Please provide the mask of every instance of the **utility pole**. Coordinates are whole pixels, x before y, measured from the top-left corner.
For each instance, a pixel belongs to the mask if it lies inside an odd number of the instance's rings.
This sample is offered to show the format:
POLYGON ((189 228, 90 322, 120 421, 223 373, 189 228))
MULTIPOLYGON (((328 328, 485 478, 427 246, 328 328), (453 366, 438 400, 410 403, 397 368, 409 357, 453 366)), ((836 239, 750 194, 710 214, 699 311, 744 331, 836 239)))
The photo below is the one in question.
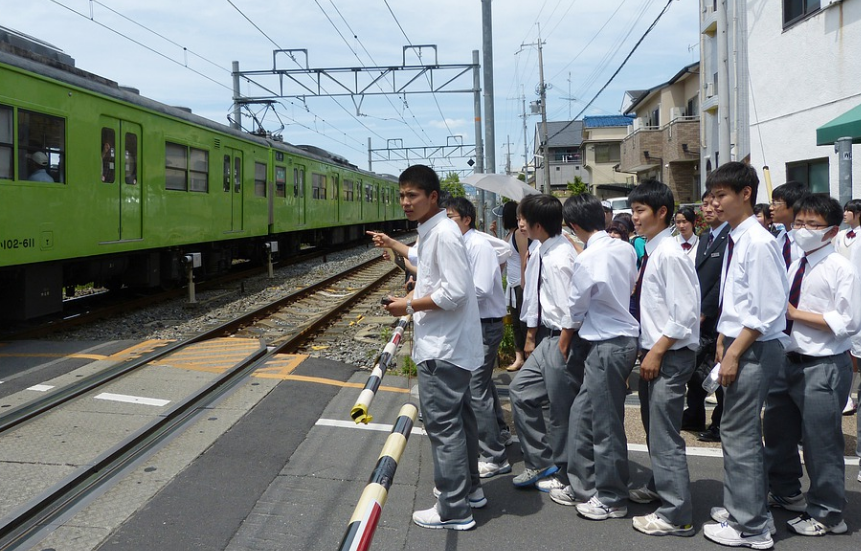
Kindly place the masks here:
MULTIPOLYGON (((483 61, 485 133, 485 146, 484 151, 486 156, 485 173, 496 173, 495 154, 495 121, 493 75, 492 19, 491 0, 482 0, 482 41, 483 61)), ((481 199, 481 220, 488 228, 487 215, 488 206, 483 193, 481 199)), ((489 198, 495 203, 501 199, 492 193, 489 198)))
MULTIPOLYGON (((544 181, 541 190, 544 193, 549 193, 550 187, 550 173, 547 150, 548 146, 547 119, 546 112, 546 87, 544 82, 543 59, 543 43, 540 36, 540 24, 538 27, 538 40, 536 43, 522 44, 521 49, 526 46, 537 46, 538 50, 539 70, 539 103, 541 112, 542 124, 542 129, 538 136, 541 140, 540 147, 540 155, 543 159, 544 175, 544 181)), ((536 174, 536 184, 537 182, 537 172, 536 174)))
POLYGON ((524 150, 524 173, 525 181, 528 181, 528 127, 526 110, 525 93, 522 84, 521 87, 522 112, 523 124, 524 150))
POLYGON ((510 142, 510 136, 507 135, 505 145, 507 149, 506 158, 506 175, 511 175, 511 148, 512 142, 510 142))

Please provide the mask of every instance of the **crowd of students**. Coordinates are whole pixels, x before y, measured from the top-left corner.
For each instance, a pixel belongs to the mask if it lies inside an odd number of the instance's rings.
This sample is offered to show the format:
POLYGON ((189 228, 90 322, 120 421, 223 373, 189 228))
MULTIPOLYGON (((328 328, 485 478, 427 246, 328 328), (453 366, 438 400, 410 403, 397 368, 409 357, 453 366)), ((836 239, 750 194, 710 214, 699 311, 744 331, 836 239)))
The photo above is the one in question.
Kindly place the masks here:
POLYGON ((400 197, 407 219, 418 222, 419 245, 408 249, 383 234, 372 234, 377 246, 393 247, 417 266, 415 290, 385 306, 392 315, 412 314, 421 411, 434 456, 435 506, 414 513, 413 521, 422 527, 466 530, 476 525, 470 509, 486 506, 480 479, 512 472, 505 451, 504 423, 491 377, 502 332, 501 319, 507 304, 515 314, 517 358, 509 369, 516 372, 508 390, 525 468, 512 479, 516 488, 545 490, 557 504, 574 507, 579 515, 595 521, 626 517, 628 501, 657 504, 653 513, 632 518, 633 528, 648 535, 693 536, 691 493, 682 428, 701 428, 700 439, 720 439, 724 457, 723 501, 710 510, 714 522, 703 526, 704 537, 723 545, 767 549, 773 546, 774 523, 770 506, 801 513, 786 524, 793 533, 809 536, 846 532, 842 415, 849 398, 853 369, 850 351, 861 356, 861 246, 854 242, 861 217, 861 200, 845 204, 790 182, 775 189, 770 207, 754 216, 759 181, 753 167, 731 161, 708 175, 702 210, 708 229, 696 236, 694 210, 676 208, 671 188, 654 180, 643 181, 629 194, 634 230, 641 238, 642 255, 627 240, 626 220, 608 220, 600 200, 588 194, 572 196, 563 203, 551 195, 528 195, 515 207, 507 203, 502 222, 509 233, 504 242, 475 231, 476 209, 463 198, 441 207, 439 178, 430 167, 413 165, 400 176, 400 197), (630 489, 624 416, 629 377, 639 359, 639 399, 652 467, 648 484, 630 489), (711 369, 717 378, 719 403, 706 429, 703 382, 711 369), (801 489, 800 445, 811 484, 805 496, 801 489), (508 260, 508 290, 502 291, 500 265, 508 260), (765 222, 784 226, 774 235, 765 222))

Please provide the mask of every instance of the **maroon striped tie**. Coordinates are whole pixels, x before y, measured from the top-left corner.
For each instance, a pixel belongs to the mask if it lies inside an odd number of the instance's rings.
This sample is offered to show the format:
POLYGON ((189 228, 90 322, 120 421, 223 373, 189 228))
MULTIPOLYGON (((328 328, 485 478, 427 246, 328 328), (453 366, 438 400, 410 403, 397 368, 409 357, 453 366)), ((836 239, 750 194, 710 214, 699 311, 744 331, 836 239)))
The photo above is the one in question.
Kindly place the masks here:
MULTIPOLYGON (((795 275, 790 289, 789 302, 793 307, 797 308, 799 303, 800 297, 802 280, 806 270, 807 261, 806 257, 802 257, 799 267, 795 275)), ((793 324, 793 320, 787 320, 785 332, 788 336, 791 332, 793 324)))
POLYGON ((782 252, 786 267, 787 271, 792 261, 791 252, 791 244, 787 233, 784 237, 783 251, 782 252))

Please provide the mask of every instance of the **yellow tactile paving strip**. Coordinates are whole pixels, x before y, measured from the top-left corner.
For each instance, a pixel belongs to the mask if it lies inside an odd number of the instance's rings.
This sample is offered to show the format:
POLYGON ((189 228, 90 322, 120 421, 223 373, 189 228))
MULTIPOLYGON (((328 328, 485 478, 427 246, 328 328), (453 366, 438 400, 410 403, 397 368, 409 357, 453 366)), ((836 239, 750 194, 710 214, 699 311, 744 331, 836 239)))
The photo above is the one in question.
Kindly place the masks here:
POLYGON ((258 339, 219 338, 191 345, 155 361, 154 366, 168 367, 213 373, 221 373, 232 367, 261 348, 261 344, 258 339))

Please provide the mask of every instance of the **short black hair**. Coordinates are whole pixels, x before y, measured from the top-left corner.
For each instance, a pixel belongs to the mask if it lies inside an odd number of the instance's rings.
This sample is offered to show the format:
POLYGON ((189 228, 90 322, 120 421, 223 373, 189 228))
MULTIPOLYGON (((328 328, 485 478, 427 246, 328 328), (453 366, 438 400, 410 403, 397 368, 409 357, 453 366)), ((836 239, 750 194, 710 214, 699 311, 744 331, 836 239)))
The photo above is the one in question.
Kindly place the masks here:
POLYGON ((422 190, 429 196, 432 192, 436 191, 439 197, 441 191, 441 187, 439 178, 436 172, 431 168, 425 165, 417 164, 409 167, 402 172, 399 178, 399 185, 412 185, 422 190))
POLYGON ((706 189, 703 193, 701 197, 701 200, 705 202, 706 198, 713 196, 712 190, 706 189))
POLYGON ((707 191, 713 193, 715 187, 725 187, 730 189, 739 195, 745 187, 751 187, 751 193, 750 202, 751 208, 755 203, 759 184, 759 180, 755 169, 751 166, 741 162, 733 161, 721 165, 709 174, 706 180, 707 191))
POLYGON ((676 213, 676 215, 681 214, 686 220, 692 224, 695 224, 696 220, 696 214, 693 208, 689 206, 684 206, 679 209, 676 213))
POLYGON ((657 214, 661 207, 666 207, 666 213, 664 217, 664 222, 667 227, 671 224, 675 210, 675 203, 673 194, 669 187, 659 181, 652 179, 645 179, 631 191, 628 196, 629 204, 640 203, 647 206, 657 214))
POLYGON ((519 209, 521 217, 524 218, 529 226, 540 224, 550 237, 558 236, 561 232, 562 226, 562 205, 557 197, 547 194, 535 194, 527 196, 522 202, 519 209))
POLYGON ((518 202, 514 201, 507 201, 503 206, 502 216, 503 226, 504 229, 508 230, 517 228, 517 212, 518 202))
POLYGON ((565 223, 570 226, 577 225, 587 232, 591 232, 600 231, 605 229, 605 223, 604 210, 601 201, 593 195, 586 193, 570 196, 565 202, 562 211, 565 223))
POLYGON ((476 209, 472 202, 464 197, 453 197, 446 203, 446 208, 457 212, 460 217, 463 218, 470 217, 469 227, 472 229, 476 229, 476 209))
POLYGON ((791 209, 797 213, 797 206, 803 198, 810 194, 808 187, 801 183, 796 181, 789 181, 784 184, 777 187, 773 191, 772 196, 772 200, 783 201, 788 209, 791 209))
POLYGON ((607 226, 606 231, 609 233, 614 232, 619 234, 622 240, 627 241, 629 240, 629 232, 623 223, 617 221, 613 221, 607 226))
POLYGON ((619 222, 623 224, 627 229, 629 234, 633 233, 635 229, 632 218, 632 214, 625 212, 620 212, 615 215, 612 222, 619 222))
POLYGON ((844 205, 843 210, 852 212, 856 217, 861 211, 861 199, 851 199, 844 205))
POLYGON ((843 219, 843 210, 837 200, 824 193, 817 193, 813 194, 807 193, 795 206, 795 211, 796 215, 802 212, 810 212, 821 216, 829 226, 839 226, 843 219))
POLYGON ((759 203, 754 206, 753 211, 754 215, 762 213, 765 219, 771 219, 770 205, 767 203, 759 203))

